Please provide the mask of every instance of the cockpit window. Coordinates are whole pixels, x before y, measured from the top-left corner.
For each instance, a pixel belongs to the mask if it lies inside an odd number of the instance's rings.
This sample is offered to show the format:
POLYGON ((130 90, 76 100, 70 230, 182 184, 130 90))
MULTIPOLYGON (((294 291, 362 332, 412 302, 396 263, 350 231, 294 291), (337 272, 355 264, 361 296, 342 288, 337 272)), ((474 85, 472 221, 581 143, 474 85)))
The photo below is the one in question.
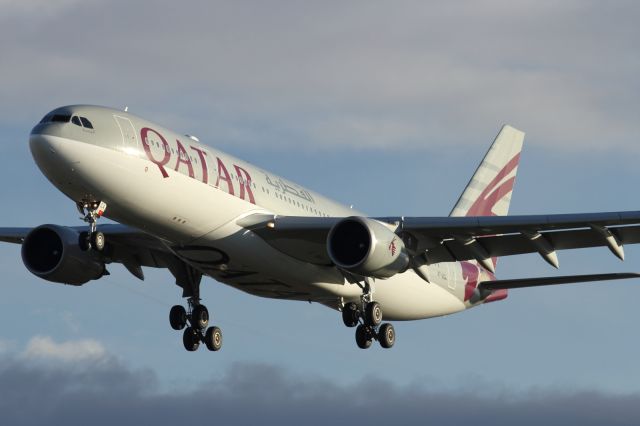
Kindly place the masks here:
POLYGON ((94 128, 90 120, 84 117, 74 115, 52 114, 48 114, 40 120, 40 124, 54 122, 66 123, 70 122, 77 126, 82 127, 93 130, 94 128))
POLYGON ((50 121, 53 122, 61 122, 66 123, 70 121, 71 120, 71 116, 69 115, 60 115, 56 114, 55 116, 54 114, 50 121))
POLYGON ((90 129, 93 129, 93 125, 92 124, 88 119, 84 117, 80 117, 80 119, 82 123, 83 127, 90 129))

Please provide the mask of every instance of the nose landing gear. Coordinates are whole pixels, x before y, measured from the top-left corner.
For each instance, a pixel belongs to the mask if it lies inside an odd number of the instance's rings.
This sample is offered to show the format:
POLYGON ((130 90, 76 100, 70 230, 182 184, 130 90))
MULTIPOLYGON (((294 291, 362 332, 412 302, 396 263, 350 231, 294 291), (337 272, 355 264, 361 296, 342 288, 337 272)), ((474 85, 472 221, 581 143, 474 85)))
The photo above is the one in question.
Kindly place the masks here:
POLYGON ((89 224, 89 231, 81 233, 79 243, 82 249, 86 251, 92 249, 92 248, 98 251, 103 251, 105 247, 105 235, 101 232, 97 231, 97 221, 104 213, 107 207, 106 203, 102 201, 88 200, 82 200, 76 204, 79 212, 83 215, 82 219, 89 224))

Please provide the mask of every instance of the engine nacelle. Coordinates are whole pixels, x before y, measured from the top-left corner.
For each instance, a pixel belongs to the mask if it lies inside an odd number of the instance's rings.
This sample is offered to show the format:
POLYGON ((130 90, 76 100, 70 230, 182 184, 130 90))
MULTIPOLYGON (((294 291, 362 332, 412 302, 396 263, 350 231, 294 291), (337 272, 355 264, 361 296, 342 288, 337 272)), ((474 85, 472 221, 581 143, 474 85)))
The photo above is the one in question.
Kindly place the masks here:
POLYGON ((55 225, 41 225, 30 232, 26 237, 22 245, 22 259, 27 269, 36 276, 49 281, 79 286, 89 281, 102 277, 105 273, 105 264, 92 251, 83 251, 79 244, 80 234, 72 228, 55 225))
POLYGON ((388 278, 407 269, 409 262, 409 257, 402 239, 380 222, 367 218, 354 216, 343 219, 332 227, 328 235, 327 244, 328 255, 332 262, 340 268, 358 275, 380 278, 388 278))

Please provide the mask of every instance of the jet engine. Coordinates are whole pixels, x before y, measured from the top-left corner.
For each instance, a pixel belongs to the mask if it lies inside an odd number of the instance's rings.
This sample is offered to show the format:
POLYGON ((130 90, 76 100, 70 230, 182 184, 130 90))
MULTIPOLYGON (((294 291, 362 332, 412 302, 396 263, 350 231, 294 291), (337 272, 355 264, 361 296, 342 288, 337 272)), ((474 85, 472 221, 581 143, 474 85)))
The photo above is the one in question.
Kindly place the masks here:
POLYGON ((71 228, 55 225, 41 225, 30 232, 23 241, 21 254, 24 264, 29 271, 40 278, 54 282, 80 286, 91 280, 97 279, 103 276, 106 271, 105 264, 95 252, 82 250, 80 246, 80 233, 71 228))
POLYGON ((333 226, 328 235, 327 248, 329 257, 336 266, 349 272, 363 276, 379 278, 388 278, 407 269, 409 262, 409 257, 402 239, 381 222, 363 217, 352 216, 344 219, 333 226))

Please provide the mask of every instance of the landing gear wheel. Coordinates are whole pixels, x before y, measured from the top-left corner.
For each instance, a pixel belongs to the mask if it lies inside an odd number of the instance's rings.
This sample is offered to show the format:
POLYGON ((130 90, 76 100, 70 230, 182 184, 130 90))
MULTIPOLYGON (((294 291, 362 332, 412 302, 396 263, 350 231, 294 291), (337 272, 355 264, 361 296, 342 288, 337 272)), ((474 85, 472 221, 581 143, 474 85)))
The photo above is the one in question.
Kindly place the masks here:
POLYGON ((372 344, 372 338, 369 327, 361 324, 356 328, 355 339, 356 337, 356 342, 359 348, 364 349, 368 349, 372 344))
POLYGON ((90 237, 88 232, 81 232, 79 236, 79 238, 78 242, 81 249, 81 250, 86 251, 90 250, 92 246, 90 237))
POLYGON ((209 314, 207 308, 203 305, 198 305, 193 308, 191 315, 191 326, 199 330, 203 330, 207 328, 209 321, 209 314))
POLYGON ((350 327, 354 327, 358 325, 359 313, 356 303, 350 302, 345 304, 342 310, 342 318, 345 326, 350 327))
POLYGON ((105 246, 105 237, 103 233, 98 231, 99 232, 94 232, 91 236, 91 245, 95 250, 99 251, 103 251, 105 246))
POLYGON ((370 326, 375 326, 379 325, 382 321, 382 310, 379 303, 375 302, 371 302, 366 305, 365 312, 365 323, 370 326))
POLYGON ((208 328, 205 334, 204 341, 207 347, 211 351, 217 351, 221 349, 222 345, 222 333, 220 328, 214 326, 209 328, 208 328))
POLYGON ((191 327, 187 327, 184 332, 183 337, 183 343, 186 350, 192 352, 197 350, 199 346, 200 342, 200 335, 195 329, 191 327))
POLYGON ((180 305, 176 305, 171 308, 169 318, 171 327, 175 330, 180 330, 184 329, 187 323, 187 315, 186 311, 184 307, 180 305))
POLYGON ((378 338, 380 345, 384 348, 390 348, 394 345, 395 341, 395 331, 393 325, 389 323, 384 323, 380 328, 378 332, 378 338))

